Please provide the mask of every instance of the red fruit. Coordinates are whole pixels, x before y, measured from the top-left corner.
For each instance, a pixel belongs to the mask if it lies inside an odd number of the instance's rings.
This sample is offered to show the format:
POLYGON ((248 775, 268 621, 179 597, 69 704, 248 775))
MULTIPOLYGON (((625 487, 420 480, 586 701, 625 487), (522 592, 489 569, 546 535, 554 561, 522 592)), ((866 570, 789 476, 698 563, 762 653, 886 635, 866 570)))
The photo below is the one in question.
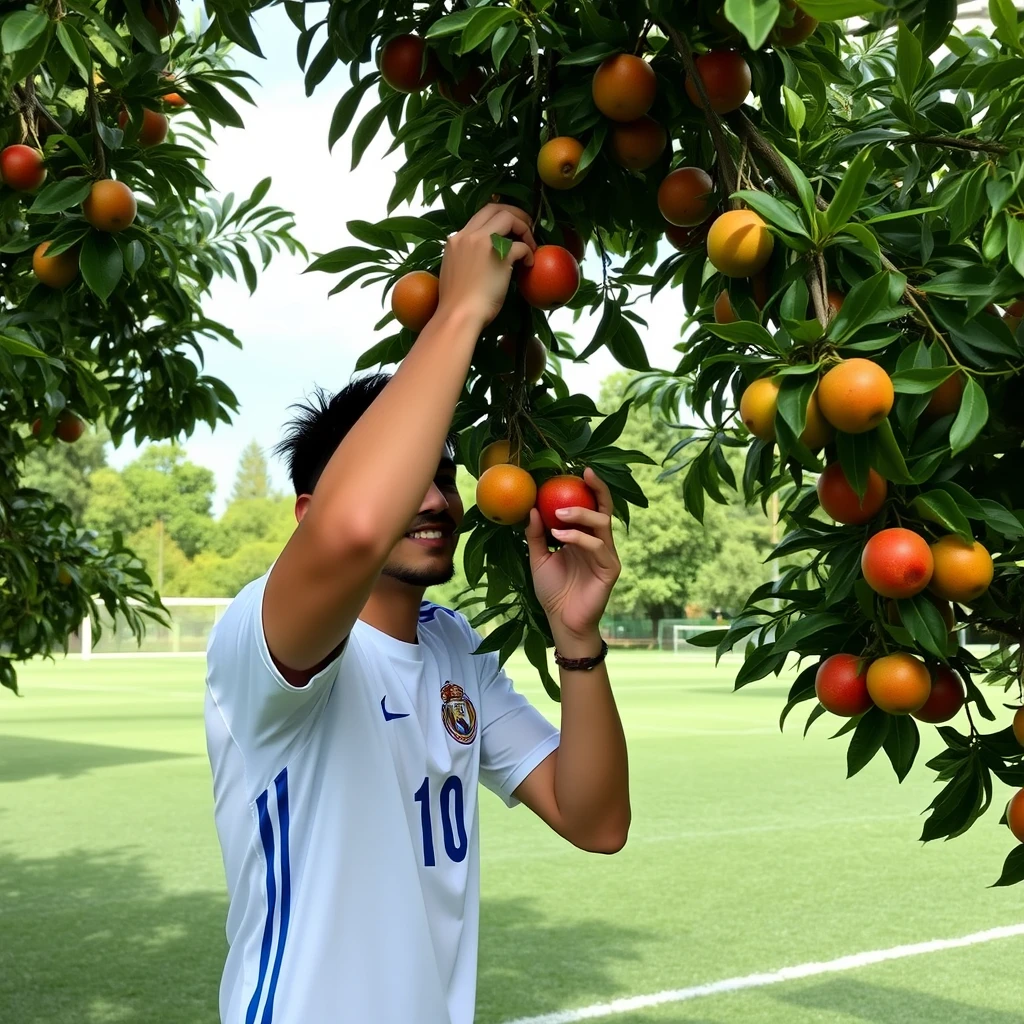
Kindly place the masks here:
POLYGON ((671 172, 660 184, 657 195, 659 210, 668 222, 673 225, 693 227, 706 221, 715 210, 714 181, 703 169, 695 167, 681 167, 671 172))
POLYGON ((553 245, 541 245, 534 252, 534 260, 531 266, 520 264, 517 273, 517 281, 520 293, 527 303, 539 309, 552 309, 570 301, 578 289, 580 281, 580 267, 572 252, 561 246, 553 245))
POLYGON ((635 55, 621 53, 603 60, 592 78, 592 94, 596 106, 606 117, 618 122, 632 122, 644 116, 653 104, 657 90, 656 74, 650 64, 635 55))
POLYGON ((1012 834, 1019 842, 1024 843, 1024 789, 1020 789, 1009 801, 1006 812, 1007 822, 1012 834))
MULTIPOLYGON (((704 85, 712 109, 721 114, 736 110, 742 105, 750 91, 752 80, 749 66, 741 55, 731 50, 717 50, 697 57, 695 63, 697 72, 704 85)), ((690 100, 698 107, 702 106, 699 93, 691 77, 687 75, 685 89, 690 100)))
POLYGON ((945 665, 937 668, 933 675, 930 695, 924 704, 917 711, 911 712, 913 717, 925 723, 938 724, 950 721, 958 714, 965 702, 965 692, 963 684, 958 675, 945 665))
POLYGON ((926 540, 920 535, 908 529, 896 527, 883 530, 871 537, 865 545, 862 554, 861 565, 864 578, 871 588, 884 597, 897 598, 907 598, 921 592, 930 582, 934 569, 934 558, 926 540))
POLYGON ((673 247, 680 251, 689 251, 705 244, 708 229, 706 223, 692 227, 669 225, 665 228, 665 237, 673 247))
POLYGON ((57 418, 55 433, 60 440, 69 443, 73 443, 81 437, 85 429, 85 422, 77 416, 65 410, 57 418))
POLYGON ((866 712, 873 704, 867 689, 867 676, 868 660, 851 654, 839 653, 822 661, 815 676, 815 690, 818 700, 827 711, 843 717, 852 717, 866 712))
POLYGON ((418 36, 407 34, 395 37, 383 46, 380 56, 380 66, 382 77, 391 87, 400 92, 411 93, 418 92, 435 79, 437 72, 436 58, 427 49, 425 41, 418 36))
POLYGON ((472 105, 475 101, 486 80, 486 73, 480 67, 473 67, 455 82, 441 81, 438 86, 438 92, 447 99, 464 106, 472 105))
POLYGON ((17 144, 9 146, 0 151, 0 177, 7 186, 18 191, 31 191, 39 187, 45 179, 47 174, 41 153, 29 146, 17 144))
POLYGON ((180 10, 176 0, 147 0, 143 5, 143 14, 154 28, 160 38, 164 38, 172 33, 178 22, 180 15, 180 10))
POLYGON ((887 495, 887 482, 873 469, 869 469, 868 481, 863 499, 859 499, 854 489, 847 479, 840 463, 834 462, 828 466, 818 479, 817 490, 820 505, 825 512, 838 523, 849 525, 859 525, 870 521, 882 507, 887 495))
POLYGON ((539 486, 536 505, 544 525, 548 531, 565 527, 565 523, 555 514, 558 509, 573 507, 581 507, 597 511, 597 500, 595 494, 586 484, 582 478, 574 475, 561 475, 549 479, 539 486))
POLYGON ((34 437, 39 437, 42 431, 43 424, 41 418, 36 418, 31 425, 31 432, 34 437))
POLYGON ((563 247, 567 249, 579 263, 584 259, 586 247, 586 242, 575 228, 566 224, 560 224, 559 228, 561 232, 563 247))

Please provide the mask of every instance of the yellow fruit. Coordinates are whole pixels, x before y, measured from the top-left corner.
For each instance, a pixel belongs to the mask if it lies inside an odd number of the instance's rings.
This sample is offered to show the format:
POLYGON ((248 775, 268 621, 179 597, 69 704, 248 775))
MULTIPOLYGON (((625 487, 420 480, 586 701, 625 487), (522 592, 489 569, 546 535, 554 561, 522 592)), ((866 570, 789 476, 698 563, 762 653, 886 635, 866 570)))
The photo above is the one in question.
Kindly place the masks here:
POLYGON ((751 383, 744 391, 740 401, 740 417, 750 433, 761 440, 768 442, 774 441, 776 437, 774 420, 776 415, 779 385, 773 378, 761 378, 751 383))
POLYGON ((550 140, 541 147, 537 159, 538 174, 546 185, 557 190, 568 190, 579 184, 585 175, 578 174, 577 170, 584 151, 582 144, 574 138, 562 136, 550 140))
POLYGON ((478 473, 482 476, 491 466, 510 463, 511 450, 508 438, 489 443, 482 451, 480 455, 478 473))
POLYGON ((762 218, 751 210, 734 210, 722 214, 711 224, 707 241, 708 257, 715 268, 727 277, 750 277, 765 267, 770 259, 774 248, 774 239, 762 218))

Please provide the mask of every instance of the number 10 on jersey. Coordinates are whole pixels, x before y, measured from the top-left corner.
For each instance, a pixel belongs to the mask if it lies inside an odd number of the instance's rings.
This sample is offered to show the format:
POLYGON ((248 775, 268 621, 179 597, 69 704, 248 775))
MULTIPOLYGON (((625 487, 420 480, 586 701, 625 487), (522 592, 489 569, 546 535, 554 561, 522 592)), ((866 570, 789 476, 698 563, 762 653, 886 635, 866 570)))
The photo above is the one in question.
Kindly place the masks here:
MULTIPOLYGON (((468 840, 465 826, 463 789, 461 780, 456 774, 446 778, 441 786, 439 794, 439 806, 445 852, 451 861, 457 863, 464 860, 468 851, 468 840)), ((430 779, 426 776, 413 797, 420 805, 424 863, 425 867, 434 867, 436 863, 431 814, 430 779)))

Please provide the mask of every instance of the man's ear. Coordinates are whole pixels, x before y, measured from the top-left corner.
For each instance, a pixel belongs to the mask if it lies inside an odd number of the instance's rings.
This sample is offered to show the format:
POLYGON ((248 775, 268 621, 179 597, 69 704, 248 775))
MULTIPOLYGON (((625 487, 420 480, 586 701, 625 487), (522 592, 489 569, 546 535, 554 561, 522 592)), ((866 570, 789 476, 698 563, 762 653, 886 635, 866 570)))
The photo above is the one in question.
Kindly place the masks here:
POLYGON ((302 494, 297 497, 295 504, 295 516, 297 522, 301 522, 308 510, 311 499, 311 495, 307 494, 302 494))

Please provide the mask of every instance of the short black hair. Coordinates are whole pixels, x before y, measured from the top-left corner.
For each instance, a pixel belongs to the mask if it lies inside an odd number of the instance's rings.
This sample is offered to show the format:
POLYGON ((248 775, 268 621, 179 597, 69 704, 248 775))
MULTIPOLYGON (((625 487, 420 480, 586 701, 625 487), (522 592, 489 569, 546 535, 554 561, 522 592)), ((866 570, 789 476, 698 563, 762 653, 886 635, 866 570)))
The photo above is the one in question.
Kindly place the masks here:
MULTIPOLYGON (((287 424, 285 436, 274 448, 274 453, 285 460, 296 495, 311 494, 332 456, 346 435, 384 389, 391 379, 391 374, 377 373, 356 378, 333 395, 318 386, 307 401, 293 404, 298 414, 287 424)), ((453 453, 458 438, 454 435, 449 435, 447 442, 453 453)))

